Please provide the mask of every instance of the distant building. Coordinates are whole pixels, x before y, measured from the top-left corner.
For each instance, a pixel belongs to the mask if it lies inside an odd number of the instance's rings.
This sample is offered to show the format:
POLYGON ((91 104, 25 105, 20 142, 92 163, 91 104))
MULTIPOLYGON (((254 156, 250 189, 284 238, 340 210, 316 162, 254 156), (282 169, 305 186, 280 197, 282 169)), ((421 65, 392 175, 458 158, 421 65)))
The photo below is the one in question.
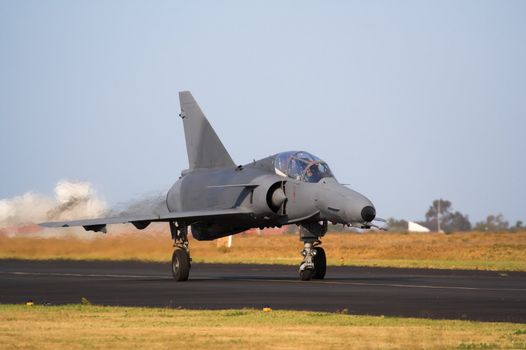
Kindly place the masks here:
POLYGON ((409 221, 408 222, 408 232, 422 232, 422 233, 431 231, 430 229, 415 222, 409 221))

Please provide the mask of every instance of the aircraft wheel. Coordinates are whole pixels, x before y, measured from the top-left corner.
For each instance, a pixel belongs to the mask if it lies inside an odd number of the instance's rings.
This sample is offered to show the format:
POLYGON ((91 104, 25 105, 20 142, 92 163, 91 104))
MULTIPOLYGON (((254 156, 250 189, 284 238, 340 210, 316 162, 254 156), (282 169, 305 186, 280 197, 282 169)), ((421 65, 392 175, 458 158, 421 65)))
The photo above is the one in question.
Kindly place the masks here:
POLYGON ((304 281, 308 281, 312 279, 314 275, 315 271, 311 269, 303 269, 305 270, 300 270, 300 280, 304 281))
POLYGON ((322 279, 325 277, 326 271, 326 255, 324 249, 321 247, 315 247, 314 250, 316 251, 316 255, 314 257, 314 264, 315 268, 314 272, 313 279, 322 279))
POLYGON ((190 267, 190 259, 188 254, 186 250, 178 248, 174 250, 172 258, 172 272, 173 276, 176 281, 184 281, 188 280, 190 267))

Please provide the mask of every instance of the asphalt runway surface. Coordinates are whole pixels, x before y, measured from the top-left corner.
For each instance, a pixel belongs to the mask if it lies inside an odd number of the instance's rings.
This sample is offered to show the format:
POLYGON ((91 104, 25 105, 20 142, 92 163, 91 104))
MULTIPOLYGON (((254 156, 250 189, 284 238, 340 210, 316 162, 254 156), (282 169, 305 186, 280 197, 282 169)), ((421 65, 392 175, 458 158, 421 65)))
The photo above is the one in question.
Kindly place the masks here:
POLYGON ((170 263, 117 262, 103 261, 48 261, 0 260, 0 303, 25 303, 29 298, 38 304, 78 304, 83 296, 94 304, 132 306, 178 307, 193 309, 262 308, 268 305, 274 309, 304 310, 338 312, 347 309, 349 314, 421 317, 428 318, 492 321, 526 322, 526 272, 500 272, 352 267, 328 267, 326 279, 306 282, 299 281, 297 267, 274 265, 251 265, 193 264, 189 282, 176 282, 171 278, 170 263))

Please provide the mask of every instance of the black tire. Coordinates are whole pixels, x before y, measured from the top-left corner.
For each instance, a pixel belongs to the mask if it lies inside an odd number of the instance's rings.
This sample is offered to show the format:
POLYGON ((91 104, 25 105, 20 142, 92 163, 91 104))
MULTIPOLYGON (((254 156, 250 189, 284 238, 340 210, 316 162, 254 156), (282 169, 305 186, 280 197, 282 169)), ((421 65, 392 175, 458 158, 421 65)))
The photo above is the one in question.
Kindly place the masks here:
POLYGON ((324 279, 324 278, 326 274, 326 255, 324 249, 321 247, 315 247, 316 254, 314 257, 314 264, 315 268, 314 272, 313 279, 324 279))
POLYGON ((315 271, 311 269, 303 269, 305 270, 300 270, 300 280, 303 281, 309 281, 313 278, 315 271))
POLYGON ((172 260, 172 272, 173 276, 176 281, 184 281, 188 280, 190 267, 190 259, 188 253, 183 249, 175 249, 173 253, 172 260))

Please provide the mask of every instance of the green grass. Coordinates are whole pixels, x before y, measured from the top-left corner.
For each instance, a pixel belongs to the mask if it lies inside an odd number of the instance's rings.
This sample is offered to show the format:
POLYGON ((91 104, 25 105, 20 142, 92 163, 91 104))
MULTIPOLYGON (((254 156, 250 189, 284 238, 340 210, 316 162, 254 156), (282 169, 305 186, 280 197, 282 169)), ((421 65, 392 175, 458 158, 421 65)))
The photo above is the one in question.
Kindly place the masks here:
POLYGON ((114 307, 93 306, 85 305, 48 306, 0 305, 0 342, 2 349, 58 349, 110 348, 114 349, 135 348, 162 349, 166 348, 219 349, 253 348, 258 349, 340 349, 345 348, 402 349, 424 348, 431 349, 526 349, 526 324, 492 323, 466 321, 364 316, 348 315, 344 313, 306 312, 276 310, 269 312, 251 309, 208 311, 185 310, 161 308, 114 307))

